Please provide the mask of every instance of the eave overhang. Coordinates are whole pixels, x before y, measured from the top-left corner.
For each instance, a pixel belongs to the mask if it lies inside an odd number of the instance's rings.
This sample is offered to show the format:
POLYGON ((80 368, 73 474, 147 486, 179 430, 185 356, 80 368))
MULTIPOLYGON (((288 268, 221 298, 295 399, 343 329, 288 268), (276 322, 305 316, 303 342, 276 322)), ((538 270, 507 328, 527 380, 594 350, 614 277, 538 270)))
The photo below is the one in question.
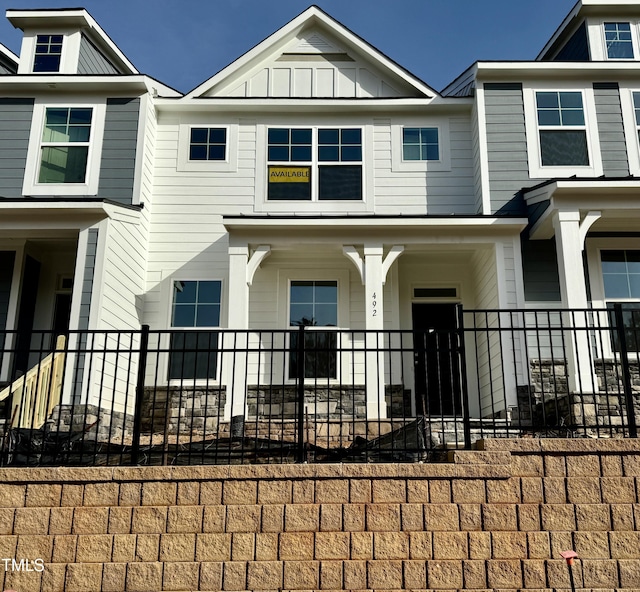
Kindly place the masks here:
POLYGON ((442 242, 449 244, 454 243, 489 242, 498 237, 519 235, 529 222, 523 217, 463 216, 282 216, 262 215, 258 216, 224 216, 223 221, 232 242, 238 239, 253 243, 264 241, 311 243, 339 243, 343 242, 360 243, 370 240, 380 241, 384 243, 421 244, 442 242))
POLYGON ((640 62, 554 62, 520 61, 484 61, 476 63, 469 69, 475 71, 475 77, 479 82, 490 81, 497 81, 518 82, 526 80, 553 79, 572 80, 596 80, 609 81, 630 78, 636 80, 640 70, 640 62))
POLYGON ((21 74, 19 75, 7 75, 0 77, 0 88, 3 94, 8 93, 19 95, 24 95, 24 93, 61 92, 109 95, 127 93, 161 95, 168 97, 182 97, 181 93, 145 75, 75 75, 53 74, 21 74))
POLYGON ((593 229, 600 232, 612 232, 640 228, 640 178, 629 177, 618 179, 578 179, 552 180, 523 191, 524 200, 529 207, 546 203, 546 207, 529 231, 530 238, 534 240, 548 239, 554 236, 553 214, 560 211, 578 211, 583 218, 590 211, 598 211, 602 215, 593 229))

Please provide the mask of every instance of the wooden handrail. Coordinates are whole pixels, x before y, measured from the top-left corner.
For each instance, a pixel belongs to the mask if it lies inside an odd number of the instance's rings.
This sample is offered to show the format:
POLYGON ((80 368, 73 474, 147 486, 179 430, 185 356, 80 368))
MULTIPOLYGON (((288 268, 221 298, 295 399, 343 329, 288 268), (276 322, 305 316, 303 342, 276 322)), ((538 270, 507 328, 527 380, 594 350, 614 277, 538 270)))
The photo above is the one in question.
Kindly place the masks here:
POLYGON ((61 335, 57 337, 55 350, 40 361, 23 375, 17 379, 0 392, 0 402, 11 396, 11 416, 17 424, 10 427, 33 428, 40 428, 61 400, 62 383, 64 371, 66 337, 61 335))

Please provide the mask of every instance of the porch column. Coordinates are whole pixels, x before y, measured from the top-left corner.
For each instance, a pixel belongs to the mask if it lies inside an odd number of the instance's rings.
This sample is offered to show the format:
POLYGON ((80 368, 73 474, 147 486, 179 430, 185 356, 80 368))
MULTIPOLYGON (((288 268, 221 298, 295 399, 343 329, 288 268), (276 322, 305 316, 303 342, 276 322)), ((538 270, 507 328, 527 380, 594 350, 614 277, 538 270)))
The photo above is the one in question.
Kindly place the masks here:
POLYGON ((366 334, 365 345, 367 351, 366 358, 366 397, 367 419, 386 418, 387 412, 385 396, 384 363, 384 355, 379 349, 384 346, 384 335, 382 331, 384 326, 383 301, 383 287, 385 276, 383 269, 383 246, 379 243, 364 243, 365 315, 365 328, 369 331, 377 331, 366 334))
MULTIPOLYGON (((554 214, 553 221, 555 235, 562 306, 569 309, 587 309, 588 303, 582 253, 584 241, 584 233, 581 228, 579 211, 559 211, 554 214)), ((570 392, 593 393, 597 391, 597 383, 592 366, 588 331, 584 330, 588 327, 588 317, 586 312, 573 314, 565 313, 563 321, 566 326, 575 327, 579 330, 571 333, 565 339, 566 347, 567 369, 570 392)))
POLYGON ((228 328, 233 331, 241 331, 237 334, 231 333, 224 334, 223 357, 226 361, 225 368, 227 394, 224 412, 224 420, 229 421, 237 417, 245 418, 246 414, 247 360, 244 351, 248 343, 247 334, 249 318, 249 286, 247 282, 247 273, 249 257, 248 244, 234 246, 229 246, 228 317, 228 328))

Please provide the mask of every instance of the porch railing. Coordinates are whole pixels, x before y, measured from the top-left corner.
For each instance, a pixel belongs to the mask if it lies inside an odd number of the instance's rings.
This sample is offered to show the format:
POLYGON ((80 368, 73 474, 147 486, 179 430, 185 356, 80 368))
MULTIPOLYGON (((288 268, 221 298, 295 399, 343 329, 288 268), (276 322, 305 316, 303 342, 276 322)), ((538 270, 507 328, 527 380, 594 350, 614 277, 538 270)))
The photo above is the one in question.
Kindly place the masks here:
POLYGON ((640 409, 640 369, 637 309, 617 304, 609 309, 559 310, 457 310, 456 325, 445 329, 369 331, 323 327, 236 331, 227 329, 104 331, 72 331, 58 353, 52 353, 53 336, 40 330, 18 340, 14 332, 1 333, 0 379, 7 383, 2 436, 2 461, 5 465, 206 464, 306 462, 412 462, 442 459, 451 447, 471 447, 476 440, 488 437, 637 437, 636 415, 640 409), (34 376, 43 376, 51 360, 57 360, 59 389, 28 387, 34 376), (15 359, 30 359, 31 369, 23 375, 12 367, 15 359), (18 350, 16 344, 30 343, 28 352, 18 350))

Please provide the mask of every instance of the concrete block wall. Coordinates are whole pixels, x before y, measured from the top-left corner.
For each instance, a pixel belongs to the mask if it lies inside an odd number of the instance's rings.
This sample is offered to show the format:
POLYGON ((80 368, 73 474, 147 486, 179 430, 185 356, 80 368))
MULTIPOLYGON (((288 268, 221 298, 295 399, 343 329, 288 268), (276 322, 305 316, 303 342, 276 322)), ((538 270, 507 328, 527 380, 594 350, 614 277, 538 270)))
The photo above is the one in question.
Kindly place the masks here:
POLYGON ((268 466, 15 469, 0 469, 0 588, 22 591, 115 592, 286 590, 497 590, 503 591, 569 589, 568 569, 559 552, 573 548, 580 555, 574 571, 577 589, 609 591, 640 590, 640 446, 638 440, 520 440, 484 440, 479 451, 453 452, 449 463, 380 465, 272 465, 268 466), (5 559, 28 560, 31 570, 5 570, 5 559), (44 560, 44 572, 34 568, 36 559, 44 560))

